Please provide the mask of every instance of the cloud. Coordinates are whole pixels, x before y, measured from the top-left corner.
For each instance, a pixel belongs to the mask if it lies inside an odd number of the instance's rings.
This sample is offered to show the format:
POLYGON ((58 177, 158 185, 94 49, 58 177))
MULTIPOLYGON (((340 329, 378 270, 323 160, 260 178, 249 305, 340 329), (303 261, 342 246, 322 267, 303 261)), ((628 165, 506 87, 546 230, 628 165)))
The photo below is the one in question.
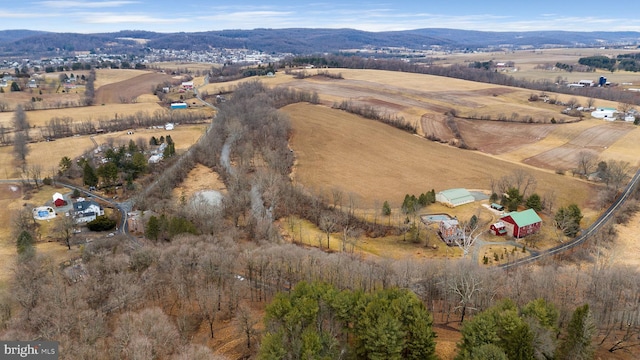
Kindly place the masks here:
POLYGON ((3 10, 0 10, 0 18, 5 19, 16 19, 29 18, 33 18, 34 14, 30 12, 15 12, 3 10))
POLYGON ((50 0, 52 1, 40 1, 39 4, 43 6, 51 8, 70 9, 77 9, 84 8, 82 9, 93 8, 108 8, 119 7, 139 3, 139 1, 116 0, 112 1, 75 1, 71 0, 57 1, 50 0))
POLYGON ((82 16, 82 22, 89 24, 128 24, 126 23, 135 24, 167 24, 182 23, 190 21, 190 19, 182 18, 166 18, 154 17, 142 14, 127 14, 105 13, 89 13, 82 16))

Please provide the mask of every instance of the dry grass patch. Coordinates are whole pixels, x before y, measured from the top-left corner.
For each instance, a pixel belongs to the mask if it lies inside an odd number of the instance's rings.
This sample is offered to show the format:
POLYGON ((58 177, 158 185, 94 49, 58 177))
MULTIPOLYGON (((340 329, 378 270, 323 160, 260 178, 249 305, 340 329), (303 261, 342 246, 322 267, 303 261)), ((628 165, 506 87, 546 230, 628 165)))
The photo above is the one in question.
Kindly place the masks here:
POLYGON ((640 257, 637 255, 640 254, 640 213, 635 213, 626 225, 615 225, 618 235, 610 256, 611 261, 621 265, 626 265, 640 270, 640 257))
POLYGON ((199 191, 214 190, 222 192, 226 192, 226 187, 224 183, 221 179, 218 173, 207 167, 201 164, 197 164, 189 173, 184 181, 175 188, 173 190, 173 199, 180 199, 184 197, 185 200, 190 198, 199 191))
MULTIPOLYGON (((77 123, 90 120, 95 122, 101 120, 113 119, 117 116, 126 116, 135 115, 141 112, 150 115, 157 111, 169 111, 156 103, 134 103, 132 104, 120 104, 98 105, 93 106, 62 109, 38 110, 26 112, 26 116, 31 126, 42 127, 47 125, 50 120, 55 117, 62 118, 71 118, 73 123, 77 123)), ((13 112, 9 113, 0 113, 0 123, 6 127, 13 127, 13 112)), ((34 136, 40 136, 39 131, 33 131, 34 136)))
POLYGON ((0 184, 0 222, 5 225, 0 227, 0 288, 4 287, 7 281, 11 278, 13 265, 16 257, 16 248, 15 241, 11 236, 11 226, 14 214, 22 208, 22 192, 21 187, 17 184, 0 184))

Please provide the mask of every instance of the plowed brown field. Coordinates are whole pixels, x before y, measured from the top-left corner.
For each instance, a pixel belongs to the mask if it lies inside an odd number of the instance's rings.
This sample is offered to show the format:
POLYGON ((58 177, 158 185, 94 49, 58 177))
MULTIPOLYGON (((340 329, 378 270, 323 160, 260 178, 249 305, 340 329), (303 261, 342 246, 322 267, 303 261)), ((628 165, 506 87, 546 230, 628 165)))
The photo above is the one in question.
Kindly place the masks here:
POLYGON ((141 95, 151 93, 153 88, 162 83, 176 81, 169 75, 161 73, 146 73, 123 81, 107 84, 96 89, 95 104, 109 104, 127 102, 131 102, 136 99, 141 95))

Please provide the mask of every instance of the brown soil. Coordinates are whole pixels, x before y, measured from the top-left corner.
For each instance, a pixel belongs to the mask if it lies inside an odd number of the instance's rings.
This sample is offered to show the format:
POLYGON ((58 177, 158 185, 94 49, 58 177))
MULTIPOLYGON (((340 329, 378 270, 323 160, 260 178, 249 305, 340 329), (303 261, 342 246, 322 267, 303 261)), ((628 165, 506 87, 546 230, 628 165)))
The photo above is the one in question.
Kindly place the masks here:
POLYGON ((561 146, 555 148, 541 153, 523 160, 529 165, 542 168, 553 169, 569 169, 574 168, 578 162, 579 153, 587 149, 599 154, 614 144, 634 128, 625 124, 603 122, 602 124, 585 130, 577 136, 561 146))
POLYGON ((458 120, 457 124, 461 132, 463 139, 469 147, 490 154, 500 154, 511 151, 524 145, 534 143, 547 136, 553 129, 555 125, 549 124, 528 124, 512 122, 491 121, 477 120, 458 120))
POLYGON ((124 81, 108 84, 100 87, 96 90, 95 103, 100 104, 130 102, 141 95, 150 93, 158 84, 175 81, 170 75, 159 73, 147 73, 124 81))

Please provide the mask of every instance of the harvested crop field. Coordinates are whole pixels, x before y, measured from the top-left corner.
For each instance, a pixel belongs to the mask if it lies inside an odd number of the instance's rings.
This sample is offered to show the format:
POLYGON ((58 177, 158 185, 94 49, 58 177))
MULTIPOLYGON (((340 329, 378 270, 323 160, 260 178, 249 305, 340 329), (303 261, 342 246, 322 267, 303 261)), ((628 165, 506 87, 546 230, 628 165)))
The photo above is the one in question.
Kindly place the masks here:
MULTIPOLYGON (((90 120, 94 121, 112 119, 117 116, 127 116, 137 114, 141 112, 151 116, 157 111, 168 111, 156 103, 145 103, 123 104, 117 104, 99 105, 61 109, 41 110, 30 111, 26 112, 27 119, 30 125, 38 127, 45 126, 53 118, 71 118, 73 123, 77 123, 90 120)), ((13 112, 0 113, 0 124, 9 128, 13 128, 13 112)))
POLYGON ((103 86, 115 83, 123 82, 142 75, 149 74, 150 72, 146 70, 124 69, 97 69, 96 72, 95 88, 98 89, 103 86))
MULTIPOLYGON (((291 145, 295 152, 297 162, 294 179, 312 190, 328 194, 333 189, 340 189, 346 194, 355 194, 360 202, 360 207, 371 207, 388 199, 393 207, 398 207, 406 194, 419 194, 432 189, 437 191, 457 187, 465 187, 473 189, 489 189, 491 179, 512 173, 516 169, 522 169, 523 165, 503 160, 477 152, 459 149, 427 140, 421 137, 412 135, 381 123, 322 106, 305 104, 295 104, 282 108, 291 118, 294 130, 291 145)), ((553 190, 557 195, 559 205, 578 199, 587 199, 594 186, 576 179, 529 167, 527 171, 531 172, 538 181, 536 192, 542 194, 553 190)))
MULTIPOLYGON (((144 94, 152 93, 154 88, 159 84, 166 82, 176 82, 176 79, 169 75, 161 73, 151 73, 148 72, 122 81, 106 84, 96 89, 95 104, 108 104, 128 102, 132 102, 140 96, 144 94)), ((177 79, 177 83, 181 82, 177 79)))
MULTIPOLYGON (((523 161, 532 166, 550 169, 569 169, 574 168, 577 163, 580 152, 588 150, 594 153, 599 154, 616 143, 621 138, 631 131, 636 127, 628 124, 618 124, 603 122, 602 124, 588 129, 566 143, 560 146, 525 159, 523 161)), ((637 162, 631 165, 638 166, 637 162)))
MULTIPOLYGON (((577 155, 580 151, 588 149, 601 155, 602 160, 623 159, 635 167, 640 166, 637 157, 630 156, 640 150, 640 134, 633 124, 618 122, 607 122, 590 117, 588 112, 582 120, 561 114, 564 107, 537 101, 529 102, 530 90, 495 85, 427 75, 370 70, 328 69, 332 73, 342 75, 343 79, 332 79, 322 76, 313 76, 303 79, 296 79, 292 76, 279 73, 276 77, 262 79, 268 86, 283 86, 318 93, 323 105, 328 106, 347 100, 357 105, 370 106, 384 114, 401 117, 411 123, 418 125, 418 134, 448 143, 459 143, 463 141, 468 147, 505 160, 552 171, 560 169, 568 170, 577 167, 577 155), (492 120, 476 120, 455 118, 453 128, 446 115, 452 108, 461 116, 491 116, 492 120), (514 121, 497 121, 498 116, 513 117, 514 121)), ((568 102, 570 96, 548 93, 549 97, 568 102)), ((617 106, 613 103, 597 100, 598 106, 617 106)), ((585 103, 587 99, 576 97, 577 101, 585 103)))

